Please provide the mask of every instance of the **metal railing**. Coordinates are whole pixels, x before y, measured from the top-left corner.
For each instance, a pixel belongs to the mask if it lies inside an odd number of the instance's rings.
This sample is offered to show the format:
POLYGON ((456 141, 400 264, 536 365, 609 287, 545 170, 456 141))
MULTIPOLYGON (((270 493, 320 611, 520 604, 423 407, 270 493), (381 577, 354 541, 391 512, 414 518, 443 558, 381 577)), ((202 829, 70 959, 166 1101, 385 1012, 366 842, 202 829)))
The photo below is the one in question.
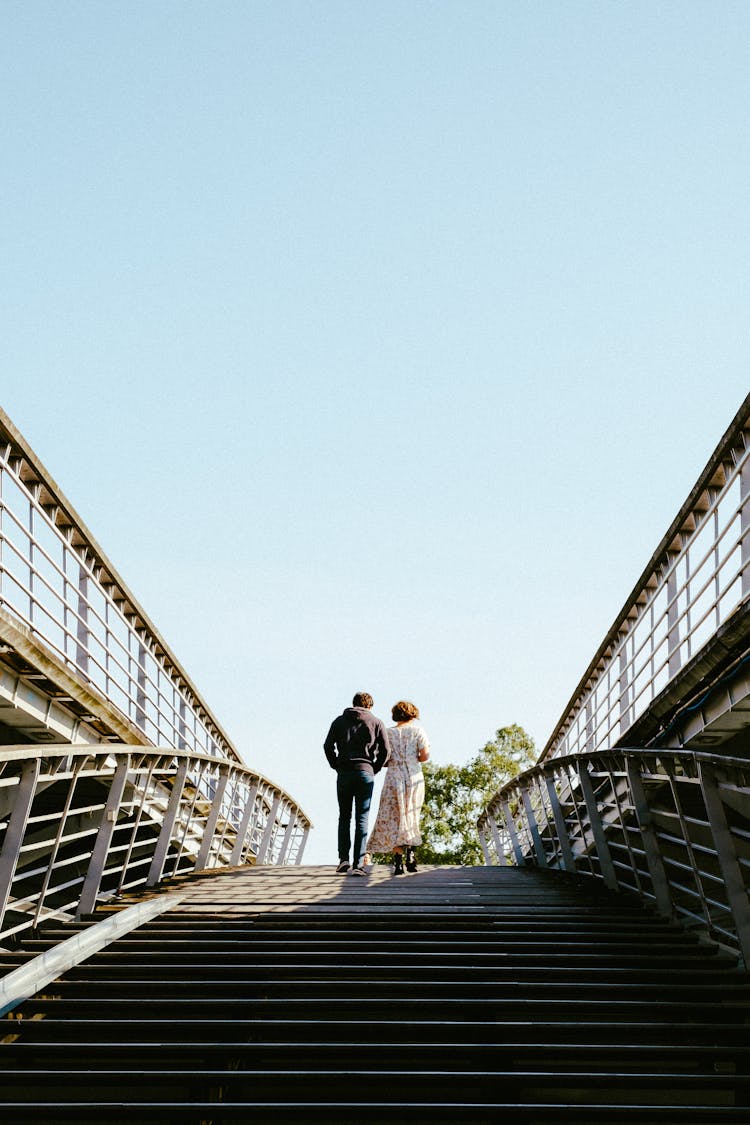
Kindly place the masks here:
POLYGON ((234 761, 166 748, 124 745, 62 746, 0 748, 0 941, 7 941, 51 918, 70 918, 91 912, 98 900, 167 878, 209 868, 247 863, 299 863, 311 822, 289 796, 265 778, 234 761))
POLYGON ((0 605, 84 682, 98 691, 148 743, 240 760, 240 756, 161 637, 48 472, 4 413, 0 410, 0 605))
POLYGON ((696 485, 644 571, 576 689, 543 752, 542 758, 585 753, 622 743, 632 725, 750 596, 750 400, 748 396, 696 485))
POLYGON ((737 954, 750 968, 750 762, 683 750, 614 750, 551 759, 506 784, 492 799, 477 823, 486 864, 533 865, 598 877, 614 890, 635 892, 665 916, 674 917, 737 954))

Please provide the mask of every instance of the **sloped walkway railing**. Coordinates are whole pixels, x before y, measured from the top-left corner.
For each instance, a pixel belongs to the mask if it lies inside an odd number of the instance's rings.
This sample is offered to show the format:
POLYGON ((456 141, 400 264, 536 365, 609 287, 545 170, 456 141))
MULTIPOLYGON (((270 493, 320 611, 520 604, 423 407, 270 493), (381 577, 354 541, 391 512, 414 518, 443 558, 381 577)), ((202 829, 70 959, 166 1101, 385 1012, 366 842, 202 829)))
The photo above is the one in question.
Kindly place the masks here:
POLYGON ((153 885, 165 878, 202 869, 251 863, 299 864, 311 822, 291 797, 264 777, 235 761, 167 748, 114 745, 11 747, 0 748, 0 942, 4 942, 52 917, 70 918, 91 912, 99 898, 114 896, 141 885, 153 885))
MULTIPOLYGON (((635 585, 584 674, 542 752, 542 759, 605 750, 614 745, 642 744, 640 736, 627 733, 646 716, 651 707, 680 677, 684 678, 709 641, 746 613, 750 597, 750 398, 749 394, 635 585)), ((682 744, 679 727, 671 731, 671 745, 682 744)))
POLYGON ((750 962, 750 762, 688 751, 618 749, 548 760, 507 783, 492 799, 477 823, 486 864, 531 865, 592 875, 614 890, 635 892, 667 917, 674 917, 740 956, 746 968, 750 962))
POLYGON ((7 416, 0 409, 0 609, 76 679, 91 688, 109 720, 111 708, 117 709, 119 738, 241 761, 241 756, 168 645, 47 469, 7 416))

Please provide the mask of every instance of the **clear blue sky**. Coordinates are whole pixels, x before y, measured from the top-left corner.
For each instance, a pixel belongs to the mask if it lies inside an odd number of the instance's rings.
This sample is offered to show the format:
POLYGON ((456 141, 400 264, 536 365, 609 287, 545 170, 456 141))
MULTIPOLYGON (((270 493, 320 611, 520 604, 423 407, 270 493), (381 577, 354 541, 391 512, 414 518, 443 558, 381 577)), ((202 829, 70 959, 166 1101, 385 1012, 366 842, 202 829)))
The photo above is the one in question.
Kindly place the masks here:
POLYGON ((402 696, 418 702, 438 761, 464 761, 500 726, 519 721, 542 745, 621 604, 748 390, 750 264, 750 5, 742 3, 377 2, 49 2, 0 2, 1 260, 0 402, 54 474, 248 760, 295 794, 318 825, 306 858, 324 862, 335 856, 335 800, 320 743, 331 719, 359 688, 372 692, 381 715, 402 696))

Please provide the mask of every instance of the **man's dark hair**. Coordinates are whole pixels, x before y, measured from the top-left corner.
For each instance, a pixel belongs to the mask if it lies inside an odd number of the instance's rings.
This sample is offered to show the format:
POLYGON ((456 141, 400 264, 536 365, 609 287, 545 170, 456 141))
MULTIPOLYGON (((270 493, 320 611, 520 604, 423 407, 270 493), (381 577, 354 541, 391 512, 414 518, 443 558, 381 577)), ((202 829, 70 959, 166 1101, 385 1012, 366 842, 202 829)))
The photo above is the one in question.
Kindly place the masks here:
POLYGON ((365 692, 359 692, 354 695, 352 703, 353 707, 361 707, 367 709, 372 708, 374 702, 372 696, 365 692))

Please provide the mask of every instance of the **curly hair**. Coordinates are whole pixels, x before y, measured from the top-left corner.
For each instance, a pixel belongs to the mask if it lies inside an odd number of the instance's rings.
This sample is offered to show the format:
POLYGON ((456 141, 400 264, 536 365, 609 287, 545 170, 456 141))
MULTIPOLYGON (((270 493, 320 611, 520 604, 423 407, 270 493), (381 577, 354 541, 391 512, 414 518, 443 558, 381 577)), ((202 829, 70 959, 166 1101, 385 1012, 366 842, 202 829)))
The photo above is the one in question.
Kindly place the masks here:
POLYGON ((402 722, 419 718, 419 710, 414 703, 406 701, 399 701, 392 707, 392 717, 395 722, 402 722))
POLYGON ((353 696, 352 706, 357 707, 361 707, 367 709, 372 708, 374 702, 372 697, 369 693, 363 692, 358 692, 353 696))

